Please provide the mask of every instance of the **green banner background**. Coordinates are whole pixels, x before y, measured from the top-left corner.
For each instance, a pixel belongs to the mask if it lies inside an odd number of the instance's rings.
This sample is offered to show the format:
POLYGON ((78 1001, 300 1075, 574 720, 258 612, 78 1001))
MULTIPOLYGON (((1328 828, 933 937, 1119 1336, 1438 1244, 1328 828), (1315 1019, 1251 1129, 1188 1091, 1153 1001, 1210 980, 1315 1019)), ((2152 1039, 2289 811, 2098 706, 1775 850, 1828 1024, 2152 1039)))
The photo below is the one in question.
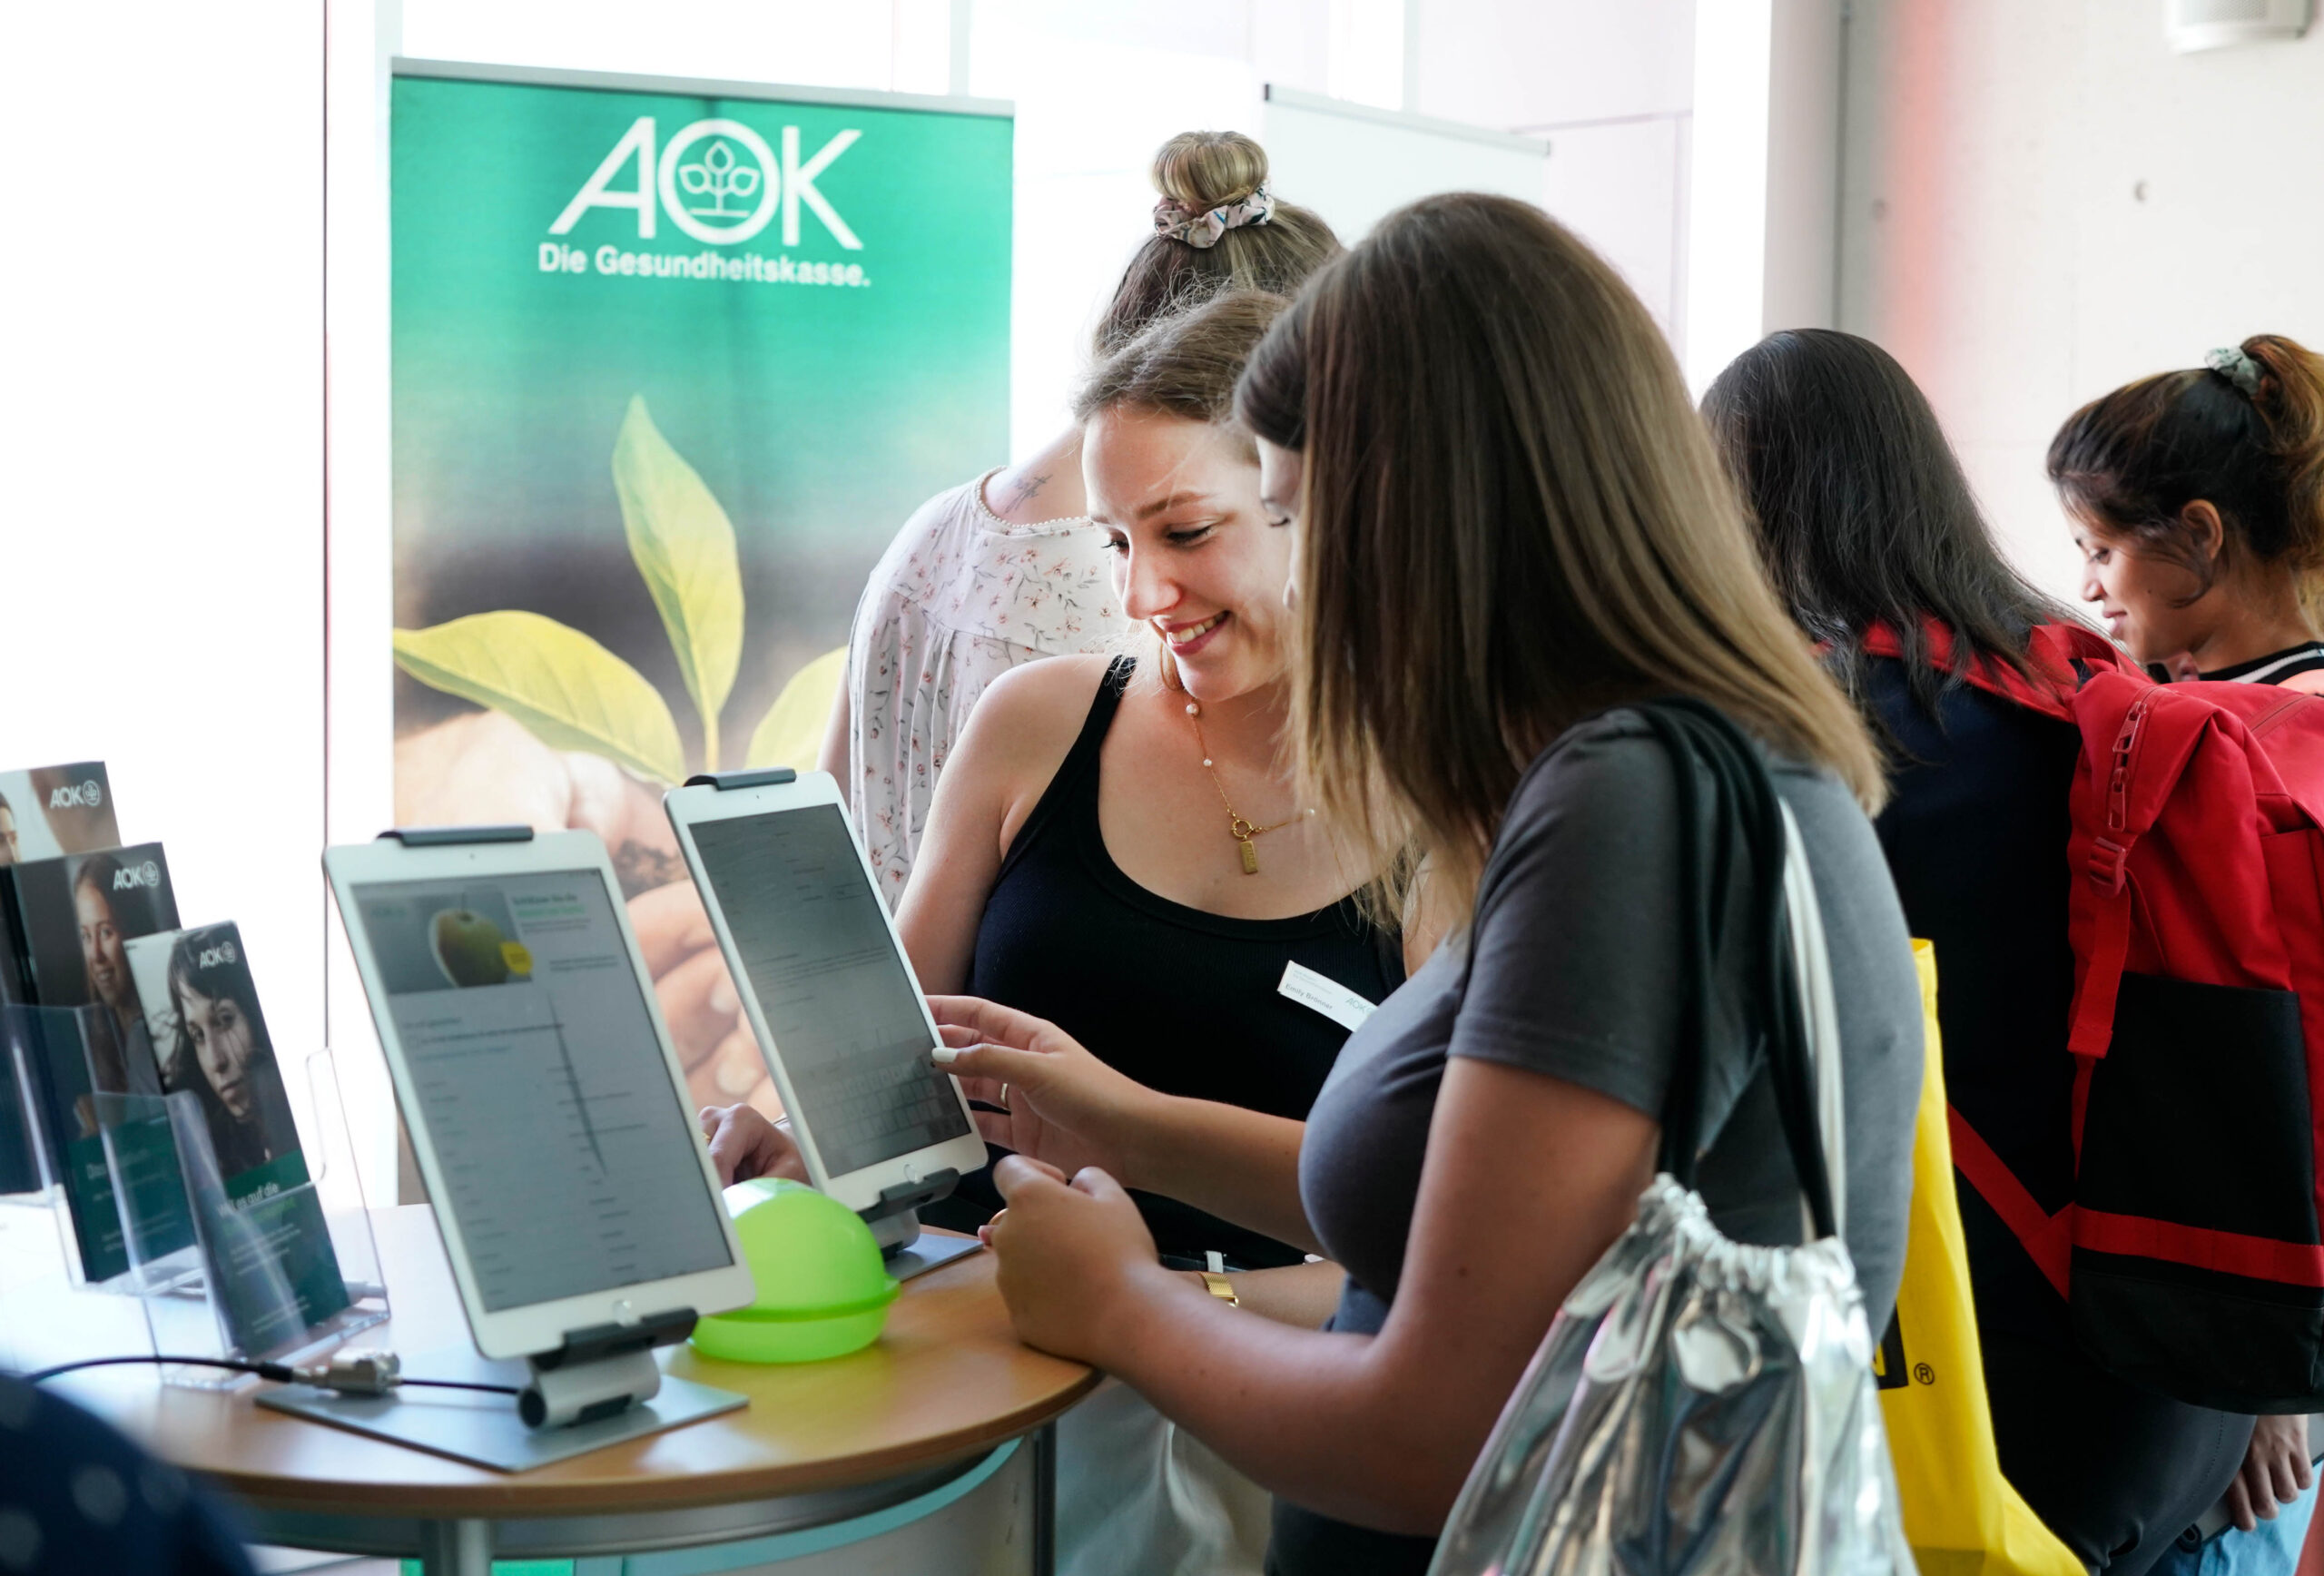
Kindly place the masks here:
MULTIPOLYGON (((635 667, 670 704, 691 766, 699 764, 700 731, 671 642, 625 541, 610 459, 633 396, 733 521, 745 612, 740 669, 722 716, 725 764, 732 766, 780 685, 806 661, 841 645, 865 574, 908 513, 927 497, 1006 458, 1011 125, 1006 117, 399 76, 392 95, 393 500, 396 625, 408 630, 501 608, 542 613, 587 635, 635 667), (781 168, 788 126, 803 164, 848 130, 862 133, 812 182, 862 246, 847 249, 807 202, 797 204, 798 243, 785 247, 781 212, 752 239, 721 246, 688 236, 663 208, 652 240, 640 240, 635 210, 596 206, 558 238, 550 227, 640 116, 654 117, 656 155, 694 122, 724 117, 757 132, 781 168), (606 275, 596 268, 604 250, 779 271, 857 266, 857 285, 606 275), (543 271, 547 243, 572 248, 589 271, 543 271)), ((399 739, 468 707, 399 673, 395 713, 399 739)), ((745 171, 757 161, 737 139, 704 135, 682 152, 691 164, 722 144, 745 171)), ((606 182, 615 194, 637 190, 634 158, 606 182)))

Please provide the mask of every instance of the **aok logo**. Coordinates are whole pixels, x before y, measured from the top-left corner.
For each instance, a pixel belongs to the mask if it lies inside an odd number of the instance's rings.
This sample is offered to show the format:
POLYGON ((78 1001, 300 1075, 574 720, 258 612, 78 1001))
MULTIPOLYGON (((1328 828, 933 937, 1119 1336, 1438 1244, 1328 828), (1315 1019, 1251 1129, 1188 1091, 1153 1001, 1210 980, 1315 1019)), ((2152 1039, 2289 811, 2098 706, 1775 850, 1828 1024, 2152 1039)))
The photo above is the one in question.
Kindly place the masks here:
POLYGON ((161 877, 158 862, 148 860, 141 865, 123 868, 114 872, 112 891, 158 888, 161 877))
POLYGON ((800 206, 809 209, 843 248, 861 251, 863 244, 814 182, 860 137, 860 130, 842 130, 803 163, 799 127, 783 127, 781 161, 756 130, 732 119, 715 118, 691 123, 661 145, 656 158, 656 121, 650 115, 635 120, 549 227, 550 235, 566 235, 593 207, 634 210, 640 240, 654 240, 660 212, 694 240, 715 245, 734 245, 757 235, 781 210, 783 246, 800 244, 800 206), (614 184, 634 163, 635 187, 622 191, 614 184))
POLYGON ((222 965, 231 965, 237 961, 237 950, 232 942, 229 941, 202 951, 198 957, 197 967, 206 970, 222 965))
POLYGON ((103 803, 103 787, 97 780, 92 779, 80 783, 60 785, 52 790, 48 809, 73 808, 96 808, 103 803))

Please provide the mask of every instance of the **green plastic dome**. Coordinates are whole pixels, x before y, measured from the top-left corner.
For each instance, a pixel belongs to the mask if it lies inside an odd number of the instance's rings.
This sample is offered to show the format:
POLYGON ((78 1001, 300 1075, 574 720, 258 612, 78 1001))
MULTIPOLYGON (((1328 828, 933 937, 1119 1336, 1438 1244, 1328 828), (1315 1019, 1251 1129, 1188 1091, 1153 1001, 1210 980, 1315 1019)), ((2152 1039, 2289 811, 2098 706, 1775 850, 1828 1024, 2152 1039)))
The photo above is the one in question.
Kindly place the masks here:
POLYGON ((725 1188, 724 1201, 755 1281, 757 1298, 748 1309, 699 1319, 691 1342, 704 1354, 734 1361, 765 1363, 811 1362, 852 1353, 877 1340, 901 1284, 887 1273, 877 1244, 865 1222, 844 1205, 798 1182, 763 1177, 725 1188))

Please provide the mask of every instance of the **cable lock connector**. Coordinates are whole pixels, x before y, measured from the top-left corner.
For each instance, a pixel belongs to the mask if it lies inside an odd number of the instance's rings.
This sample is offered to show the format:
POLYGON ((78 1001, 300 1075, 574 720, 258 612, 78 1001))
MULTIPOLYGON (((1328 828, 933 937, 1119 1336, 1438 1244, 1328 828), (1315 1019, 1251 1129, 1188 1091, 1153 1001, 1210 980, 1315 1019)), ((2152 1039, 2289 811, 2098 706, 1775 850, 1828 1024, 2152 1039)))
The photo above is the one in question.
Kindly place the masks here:
POLYGON ((383 1395, 402 1383, 399 1358, 391 1351, 364 1350, 335 1354, 327 1362, 291 1366, 292 1381, 349 1395, 383 1395))

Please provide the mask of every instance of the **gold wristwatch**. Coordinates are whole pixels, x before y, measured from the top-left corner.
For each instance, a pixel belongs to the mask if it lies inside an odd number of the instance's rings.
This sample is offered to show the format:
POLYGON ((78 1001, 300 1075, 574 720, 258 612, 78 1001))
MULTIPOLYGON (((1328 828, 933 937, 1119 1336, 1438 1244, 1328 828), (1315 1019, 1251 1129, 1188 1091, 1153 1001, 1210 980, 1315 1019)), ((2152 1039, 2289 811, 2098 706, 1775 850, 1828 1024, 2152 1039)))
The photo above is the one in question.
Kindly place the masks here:
POLYGON ((1226 1275, 1206 1270, 1198 1272, 1209 1294, 1232 1306, 1239 1306, 1239 1297, 1226 1275))

